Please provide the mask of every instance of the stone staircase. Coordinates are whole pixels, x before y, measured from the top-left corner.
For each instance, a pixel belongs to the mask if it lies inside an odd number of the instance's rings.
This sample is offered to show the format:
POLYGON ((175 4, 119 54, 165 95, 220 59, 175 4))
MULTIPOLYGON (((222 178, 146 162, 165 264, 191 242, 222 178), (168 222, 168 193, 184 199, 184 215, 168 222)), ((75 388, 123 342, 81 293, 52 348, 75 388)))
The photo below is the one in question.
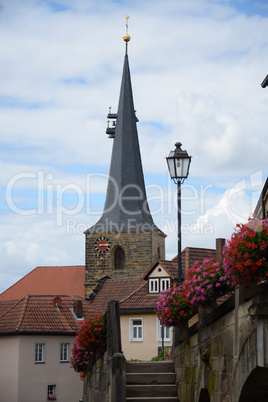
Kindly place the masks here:
POLYGON ((176 376, 174 369, 174 363, 169 361, 162 362, 127 362, 127 366, 126 371, 127 375, 126 384, 126 402, 132 402, 179 402, 177 394, 176 376))

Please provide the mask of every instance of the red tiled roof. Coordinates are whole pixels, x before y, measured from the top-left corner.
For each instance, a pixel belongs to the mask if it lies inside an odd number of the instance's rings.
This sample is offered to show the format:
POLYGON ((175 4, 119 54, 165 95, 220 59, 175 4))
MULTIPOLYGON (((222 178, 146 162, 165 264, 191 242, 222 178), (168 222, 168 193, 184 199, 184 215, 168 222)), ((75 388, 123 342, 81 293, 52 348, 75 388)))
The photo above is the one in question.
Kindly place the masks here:
MULTIPOLYGON (((183 272, 187 272, 194 264, 196 261, 200 260, 209 259, 215 257, 216 257, 216 250, 214 249, 201 248, 193 247, 186 247, 182 252, 182 264, 183 272)), ((176 263, 177 263, 178 259, 178 255, 171 260, 171 262, 176 263)))
POLYGON ((177 263, 172 261, 166 260, 157 260, 149 269, 142 278, 147 279, 150 274, 156 267, 159 264, 164 268, 171 277, 173 279, 177 278, 178 276, 178 268, 177 263))
POLYGON ((83 318, 94 317, 100 313, 84 299, 78 296, 60 296, 61 304, 58 308, 53 303, 55 296, 32 296, 26 296, 19 300, 7 301, 0 301, 0 335, 13 334, 31 334, 35 333, 50 334, 75 334, 80 326, 81 320, 77 320, 71 310, 74 306, 74 301, 82 301, 83 318))
MULTIPOLYGON (((157 260, 150 268, 142 278, 135 278, 113 279, 107 278, 101 287, 97 291, 96 295, 91 304, 102 312, 106 312, 107 301, 111 299, 119 300, 120 304, 120 312, 124 313, 124 311, 147 310, 154 311, 159 294, 152 294, 148 293, 148 283, 146 280, 150 274, 156 267, 159 264, 165 269, 172 279, 176 279, 178 275, 177 257, 170 261, 166 260, 157 260)), ((217 251, 210 249, 193 248, 187 247, 182 251, 182 258, 183 268, 189 269, 197 260, 215 257, 217 251)))
MULTIPOLYGON (((188 271, 194 264, 198 260, 202 260, 208 258, 208 259, 216 257, 216 250, 212 249, 199 248, 191 247, 186 247, 182 252, 182 268, 184 273, 188 271)), ((171 260, 158 260, 155 262, 153 264, 145 274, 142 278, 146 279, 156 267, 159 264, 165 269, 172 279, 178 279, 178 256, 176 256, 171 260)))
POLYGON ((0 317, 8 310, 13 306, 16 301, 12 300, 3 300, 5 301, 0 301, 0 317))
POLYGON ((120 312, 124 314, 124 310, 129 312, 129 310, 133 311, 138 310, 147 310, 145 311, 151 310, 151 312, 154 312, 156 305, 156 303, 159 297, 159 294, 152 294, 148 293, 148 282, 146 282, 130 295, 120 302, 120 312))
POLYGON ((130 278, 112 279, 107 279, 92 301, 91 305, 100 311, 104 313, 106 310, 108 300, 112 300, 113 299, 121 301, 131 294, 136 290, 142 285, 146 282, 141 278, 134 277, 130 278))
POLYGON ((172 279, 176 279, 178 276, 178 264, 171 261, 164 260, 160 260, 160 264, 170 275, 172 279))
POLYGON ((76 266, 49 266, 37 267, 30 272, 9 288, 0 295, 0 300, 5 300, 20 299, 27 295, 53 295, 57 294, 74 295, 85 297, 85 290, 84 286, 85 278, 85 265, 78 265, 76 266))

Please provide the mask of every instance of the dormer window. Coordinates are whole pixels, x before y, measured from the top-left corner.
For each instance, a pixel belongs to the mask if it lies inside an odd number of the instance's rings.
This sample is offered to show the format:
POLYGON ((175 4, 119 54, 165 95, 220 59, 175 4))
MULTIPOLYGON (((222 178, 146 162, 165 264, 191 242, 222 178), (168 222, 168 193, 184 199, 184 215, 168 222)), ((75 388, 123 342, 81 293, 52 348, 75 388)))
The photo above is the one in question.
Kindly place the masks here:
POLYGON ((149 279, 149 293, 159 293, 159 279, 157 278, 151 278, 153 279, 149 279))
POLYGON ((159 293, 159 292, 167 290, 170 286, 170 278, 149 278, 149 293, 159 293))
POLYGON ((170 285, 170 278, 160 278, 160 291, 167 291, 165 290, 169 289, 170 285))

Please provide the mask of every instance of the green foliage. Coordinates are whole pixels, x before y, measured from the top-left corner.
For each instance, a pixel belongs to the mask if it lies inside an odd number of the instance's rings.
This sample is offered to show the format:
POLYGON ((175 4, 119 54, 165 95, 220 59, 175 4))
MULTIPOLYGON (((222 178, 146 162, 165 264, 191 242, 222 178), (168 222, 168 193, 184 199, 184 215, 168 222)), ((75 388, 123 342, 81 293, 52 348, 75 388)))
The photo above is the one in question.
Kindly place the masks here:
MULTIPOLYGON (((164 348, 164 360, 171 360, 172 358, 169 354, 168 356, 167 348, 164 348)), ((151 361, 162 361, 162 351, 161 351, 159 356, 156 356, 151 359, 151 361)))

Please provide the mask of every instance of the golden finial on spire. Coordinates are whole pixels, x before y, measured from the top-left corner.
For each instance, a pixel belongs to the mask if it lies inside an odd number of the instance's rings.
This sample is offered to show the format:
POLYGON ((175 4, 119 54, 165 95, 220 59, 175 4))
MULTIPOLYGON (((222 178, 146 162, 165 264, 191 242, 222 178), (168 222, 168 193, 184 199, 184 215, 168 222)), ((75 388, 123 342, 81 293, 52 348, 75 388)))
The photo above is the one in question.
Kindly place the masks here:
POLYGON ((131 18, 127 15, 125 15, 126 21, 126 33, 123 37, 123 39, 125 42, 129 42, 131 38, 129 34, 128 33, 128 19, 131 18))

